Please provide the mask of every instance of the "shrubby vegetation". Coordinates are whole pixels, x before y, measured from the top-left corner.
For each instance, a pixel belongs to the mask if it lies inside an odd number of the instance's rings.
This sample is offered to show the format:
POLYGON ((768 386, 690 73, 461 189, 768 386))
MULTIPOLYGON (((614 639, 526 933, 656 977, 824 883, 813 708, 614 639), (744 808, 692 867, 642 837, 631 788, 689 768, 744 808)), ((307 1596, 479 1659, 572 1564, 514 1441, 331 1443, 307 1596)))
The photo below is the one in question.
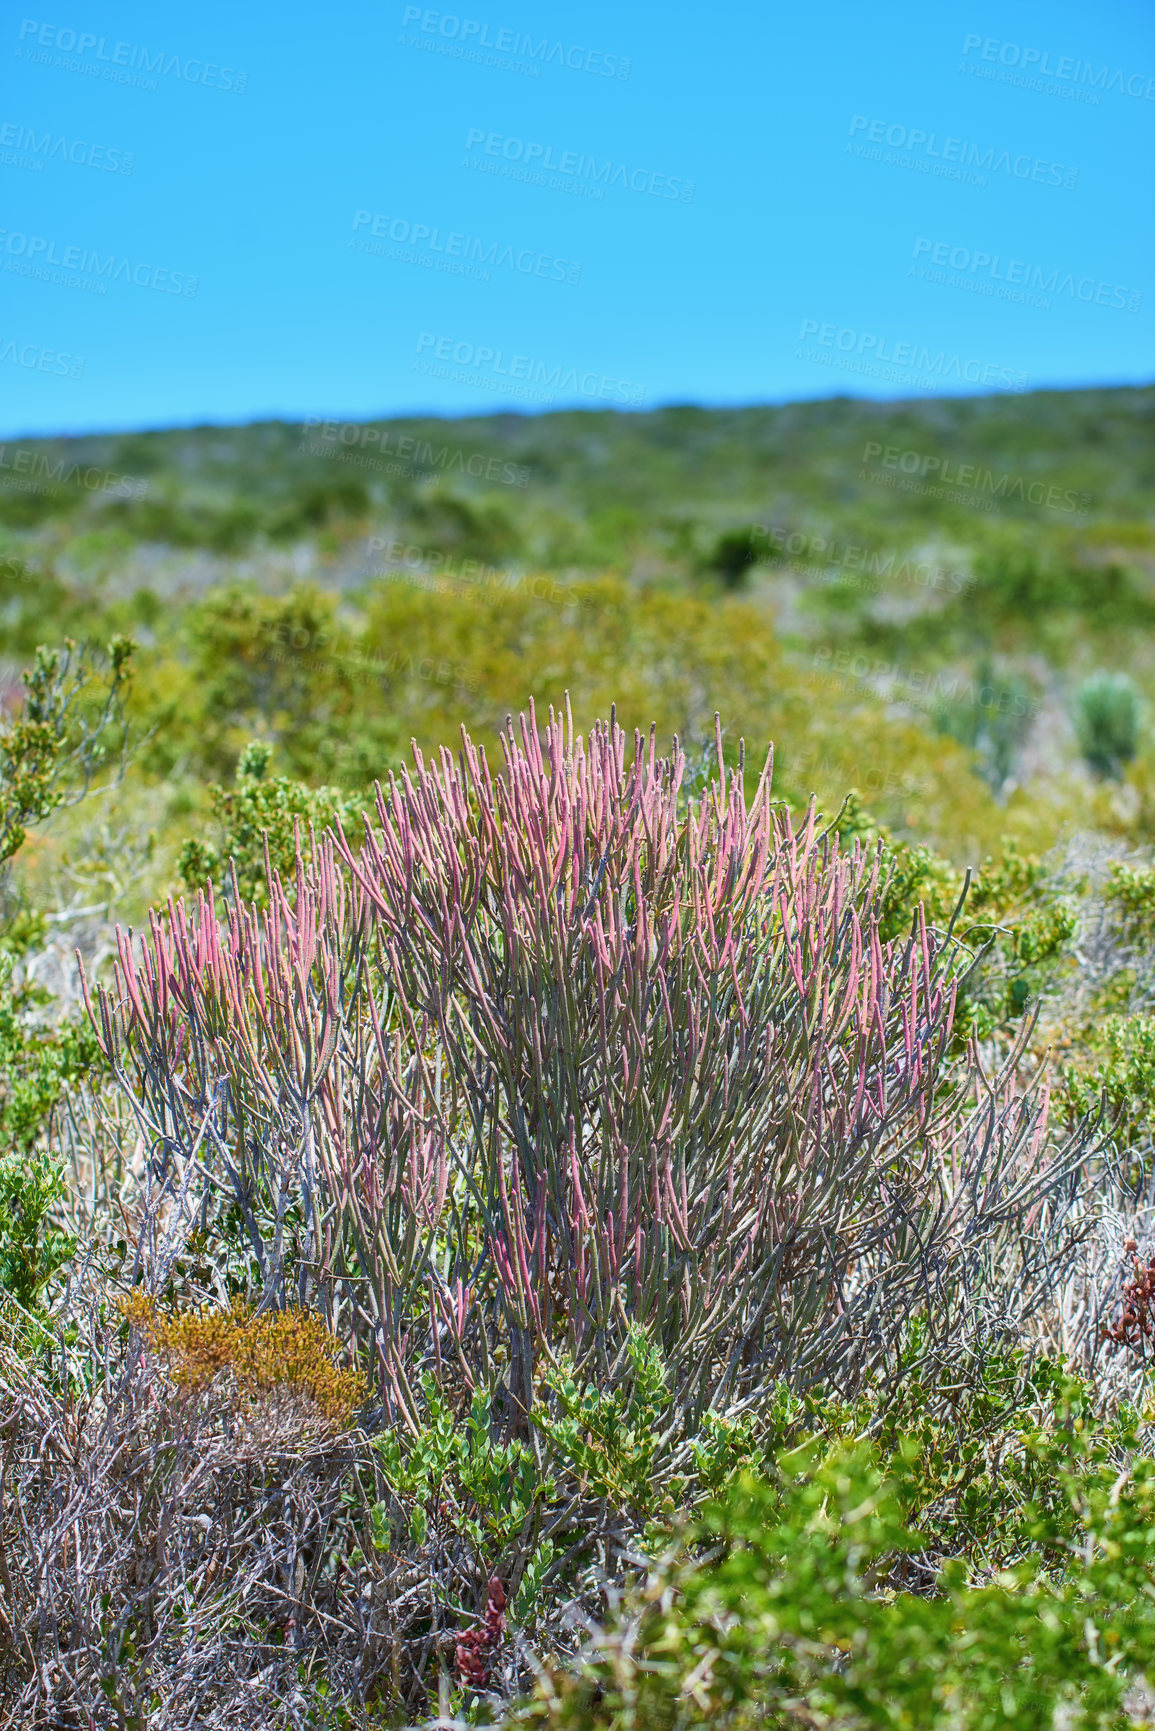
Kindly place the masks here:
POLYGON ((0 577, 14 660, 0 744, 0 1723, 129 1731, 469 1723, 570 1727, 1144 1725, 1155 1707, 1154 1115, 1155 811, 1144 642, 1152 543, 1136 456, 1150 392, 996 402, 558 417, 376 429, 413 443, 407 474, 341 464, 316 429, 218 429, 36 446, 45 463, 83 458, 148 486, 12 493, 0 577), (957 454, 1085 497, 1077 515, 1013 504, 983 515, 860 475, 864 443, 957 454), (418 549, 383 576, 370 544, 418 549))

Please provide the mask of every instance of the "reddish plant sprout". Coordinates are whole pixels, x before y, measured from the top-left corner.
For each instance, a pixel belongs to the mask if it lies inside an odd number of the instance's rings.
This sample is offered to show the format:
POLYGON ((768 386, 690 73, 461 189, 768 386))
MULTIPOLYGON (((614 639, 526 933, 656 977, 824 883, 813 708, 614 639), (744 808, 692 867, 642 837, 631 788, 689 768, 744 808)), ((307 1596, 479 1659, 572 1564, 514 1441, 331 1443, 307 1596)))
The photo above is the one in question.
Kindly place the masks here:
POLYGON ((462 1682, 471 1689, 482 1690, 490 1686, 492 1658, 505 1630, 505 1609, 508 1599, 497 1575, 490 1578, 484 1615, 479 1625, 461 1634, 456 1642, 456 1662, 462 1682))
POLYGON ((1143 1351, 1144 1342, 1155 1336, 1155 1256, 1151 1256, 1145 1268, 1140 1262, 1136 1253, 1138 1247, 1135 1238, 1128 1238, 1124 1251, 1132 1257, 1132 1278, 1124 1280, 1122 1288, 1123 1312, 1114 1322, 1103 1329, 1104 1338, 1118 1344, 1143 1351))

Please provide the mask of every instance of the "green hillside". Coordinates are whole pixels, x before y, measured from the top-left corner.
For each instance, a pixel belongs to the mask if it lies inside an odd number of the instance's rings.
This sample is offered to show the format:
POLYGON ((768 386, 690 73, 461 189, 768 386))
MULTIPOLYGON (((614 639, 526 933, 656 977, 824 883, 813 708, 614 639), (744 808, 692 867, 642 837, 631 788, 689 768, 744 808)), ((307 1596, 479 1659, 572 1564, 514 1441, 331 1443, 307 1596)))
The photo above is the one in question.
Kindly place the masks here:
MULTIPOLYGON (((133 538, 233 553, 342 522, 360 511, 387 512, 433 527, 422 511, 432 490, 468 499, 455 539, 480 555, 525 558, 544 566, 627 564, 643 552, 678 565, 690 547, 708 551, 711 536, 752 519, 803 528, 812 523, 851 538, 877 533, 922 536, 929 531, 971 539, 988 502, 1007 524, 1037 521, 1051 531, 1144 520, 1154 481, 1155 390, 1123 389, 878 404, 836 398, 817 403, 725 410, 678 406, 641 414, 585 411, 440 420, 284 423, 10 442, 5 448, 2 521, 16 531, 65 520, 75 529, 117 525, 133 538), (907 468, 882 462, 890 448, 918 454, 917 479, 933 483, 968 467, 993 474, 940 499, 870 479, 873 472, 907 479, 907 468), (89 467, 130 479, 94 496, 89 467)), ((455 540, 447 523, 434 538, 455 540)))
MULTIPOLYGON (((278 747, 287 774, 356 791, 401 758, 413 733, 426 748, 454 738, 462 720, 491 743, 508 709, 570 698, 583 722, 615 698, 630 722, 704 741, 719 708, 730 750, 741 732, 758 752, 773 738, 782 793, 836 800, 855 783, 893 826, 965 859, 1007 829, 1032 834, 1103 818, 1102 779, 1089 772, 1076 727, 1079 685, 1102 668, 1128 675, 1140 698, 1155 688, 1150 625, 1155 619, 1155 390, 1123 389, 876 405, 847 399, 760 408, 290 424, 278 422, 7 443, 0 452, 0 574, 10 672, 43 641, 130 633, 142 647, 137 693, 155 735, 139 770, 168 779, 228 777, 251 734, 278 747)), ((1146 731, 1127 767, 1132 793, 1108 800, 1107 821, 1144 826, 1146 731)))

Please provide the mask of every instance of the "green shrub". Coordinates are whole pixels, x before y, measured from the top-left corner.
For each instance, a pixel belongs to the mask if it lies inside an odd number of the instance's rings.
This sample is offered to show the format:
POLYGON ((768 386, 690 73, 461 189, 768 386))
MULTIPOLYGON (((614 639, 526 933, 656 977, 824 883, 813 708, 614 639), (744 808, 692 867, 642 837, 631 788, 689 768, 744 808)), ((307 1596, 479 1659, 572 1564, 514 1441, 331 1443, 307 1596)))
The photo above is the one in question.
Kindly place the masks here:
POLYGON ((933 719, 936 730, 975 751, 979 772, 997 797, 1010 779, 1021 748, 1029 732, 1034 705, 1032 689, 1021 673, 997 673, 990 658, 985 656, 978 665, 970 697, 942 704, 935 712, 933 719))
POLYGON ((848 1731, 901 1727, 979 1731, 1027 1727, 1050 1731, 1060 1713, 1071 1723, 1106 1727, 1132 1724, 1122 1704, 1130 1686, 1155 1668, 1155 1461, 1131 1453, 1121 1467, 1105 1441, 1074 1418, 1070 1429, 1020 1444, 1060 1491, 1054 1508, 1037 1506, 1030 1521, 1033 1554, 985 1579, 974 1579, 961 1558, 942 1562, 935 1590, 909 1590, 912 1567, 938 1539, 910 1528, 910 1486, 917 1479, 922 1447, 906 1437, 887 1461, 868 1443, 830 1448, 818 1440, 779 1456, 770 1477, 744 1473, 686 1529, 679 1542, 587 1650, 576 1674, 548 1671, 518 1721, 586 1731, 675 1731, 706 1723, 723 1731, 768 1724, 848 1731))
POLYGON ((313 789, 283 776, 265 778, 273 747, 257 740, 247 745, 238 763, 234 788, 209 787, 211 809, 221 834, 219 844, 194 836, 183 841, 177 867, 190 891, 200 890, 208 879, 219 878, 223 890, 232 885, 230 867, 235 870, 237 891, 244 900, 262 905, 267 901, 267 875, 269 867, 288 885, 293 885, 298 846, 308 853, 311 831, 318 836, 339 819, 352 827, 356 808, 334 788, 313 789))
POLYGON ((63 805, 83 796, 106 761, 115 735, 123 748, 123 704, 135 645, 119 636, 108 645, 107 670, 99 670, 70 641, 62 651, 38 648, 34 666, 23 673, 25 701, 15 718, 0 725, 0 867, 10 860, 24 843, 28 825, 41 823, 63 805))
POLYGON ((1108 1016, 1094 1031, 1087 1045, 1097 1061, 1089 1065, 1067 1064, 1063 1071, 1063 1097, 1072 1115, 1088 1115, 1098 1110, 1103 1101, 1113 1114, 1113 1133, 1122 1146, 1132 1148, 1149 1136, 1155 1117, 1155 1017, 1136 1015, 1132 1016, 1108 1016))
POLYGON ((1105 778, 1118 779, 1125 765, 1133 759, 1137 750, 1139 727, 1139 702, 1134 685, 1125 674, 1098 672, 1083 681, 1076 695, 1075 726, 1080 749, 1087 764, 1094 773, 1105 778))
POLYGON ((14 957, 0 949, 0 1289, 28 1309, 37 1304, 44 1289, 72 1257, 76 1240, 60 1223, 60 1206, 67 1192, 63 1163, 52 1151, 50 1133, 53 1117, 63 1092, 89 1076, 102 1060, 89 1022, 67 1021, 46 1028, 36 1019, 46 994, 15 978, 14 957))
POLYGON ((718 575, 729 590, 738 589, 744 584, 750 570, 766 557, 765 532, 759 525, 725 531, 716 541, 708 559, 708 568, 718 575))
POLYGON ((1108 867, 1108 881, 1103 891, 1105 900, 1119 911, 1126 936, 1141 939, 1148 939, 1155 934, 1155 867, 1134 867, 1114 860, 1108 867))

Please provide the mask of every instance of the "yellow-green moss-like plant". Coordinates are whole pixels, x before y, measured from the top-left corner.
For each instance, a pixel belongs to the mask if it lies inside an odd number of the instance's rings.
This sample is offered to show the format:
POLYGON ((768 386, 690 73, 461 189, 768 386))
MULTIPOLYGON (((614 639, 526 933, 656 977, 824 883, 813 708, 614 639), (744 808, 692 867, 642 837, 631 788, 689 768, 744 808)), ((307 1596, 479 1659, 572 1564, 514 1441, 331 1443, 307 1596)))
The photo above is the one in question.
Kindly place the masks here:
POLYGON ((151 1352, 164 1363, 177 1388, 192 1394, 204 1393, 220 1375, 230 1376, 240 1400, 255 1404, 283 1390, 306 1398, 335 1429, 346 1429, 365 1398, 363 1379, 354 1371, 342 1368, 334 1361, 332 1340, 319 1316, 299 1308, 255 1314, 236 1301, 228 1311, 205 1310, 167 1315, 159 1310, 154 1298, 138 1290, 122 1301, 122 1312, 130 1325, 140 1330, 151 1352))

